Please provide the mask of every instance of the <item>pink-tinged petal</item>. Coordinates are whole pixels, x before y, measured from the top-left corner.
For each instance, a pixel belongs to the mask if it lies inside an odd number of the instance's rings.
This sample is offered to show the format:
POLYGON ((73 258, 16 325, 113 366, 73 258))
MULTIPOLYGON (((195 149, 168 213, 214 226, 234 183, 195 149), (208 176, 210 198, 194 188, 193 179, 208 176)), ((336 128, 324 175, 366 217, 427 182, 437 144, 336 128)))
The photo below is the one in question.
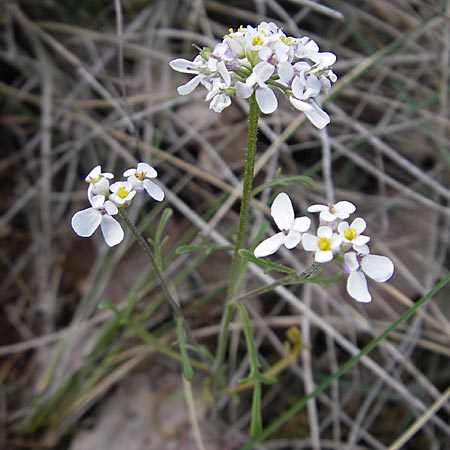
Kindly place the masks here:
POLYGON ((323 251, 319 250, 321 251, 316 251, 315 256, 315 261, 319 263, 325 263, 331 261, 333 258, 333 252, 331 251, 323 251))
POLYGON ((76 234, 81 237, 89 237, 93 234, 100 224, 102 220, 102 213, 97 209, 92 207, 78 212, 74 214, 71 221, 71 225, 76 234))
POLYGON ((200 74, 193 78, 185 84, 178 87, 177 90, 180 95, 187 95, 191 93, 200 83, 204 75, 200 74))
POLYGON ((292 203, 289 197, 286 193, 282 192, 277 195, 271 207, 271 214, 277 226, 281 230, 289 230, 293 223, 295 218, 292 203))
POLYGON ((346 288, 348 293, 351 297, 359 302, 364 303, 369 303, 372 299, 372 298, 368 290, 367 281, 363 273, 359 271, 356 271, 349 274, 347 281, 346 288))
POLYGON ((361 263, 361 268, 365 274, 376 281, 380 282, 384 282, 391 278, 393 274, 394 270, 394 266, 392 262, 389 258, 383 256, 368 254, 362 258, 361 263))
POLYGON ((153 167, 146 163, 142 162, 139 162, 137 166, 137 172, 141 173, 145 172, 146 173, 145 177, 148 178, 153 178, 157 177, 157 172, 153 167))
POLYGON ((336 215, 340 218, 347 218, 348 216, 356 211, 356 206, 350 202, 348 201, 338 201, 334 206, 334 210, 336 215), (346 215, 346 217, 342 216, 346 215))
POLYGON ((238 81, 235 86, 236 88, 236 95, 239 97, 244 98, 248 98, 252 95, 253 91, 254 91, 252 87, 249 86, 245 83, 238 81))
POLYGON ((255 257, 262 257, 270 255, 276 252, 285 241, 286 237, 282 231, 269 238, 263 241, 255 248, 254 253, 255 257))
POLYGON ((285 238, 284 244, 286 248, 291 249, 296 248, 294 247, 298 246, 301 241, 301 237, 302 237, 301 233, 297 232, 298 231, 291 230, 285 238))
POLYGON ((137 168, 130 168, 123 172, 123 176, 125 177, 129 177, 135 174, 137 170, 135 169, 137 168))
POLYGON ((307 209, 308 212, 319 212, 326 211, 328 210, 328 206, 319 204, 316 204, 309 206, 307 209))
POLYGON ((317 236, 319 237, 323 237, 331 239, 333 234, 333 230, 330 227, 326 226, 320 226, 317 231, 317 236))
POLYGON ((169 62, 170 67, 175 70, 179 72, 186 73, 196 73, 198 70, 193 62, 185 59, 179 58, 169 62))
POLYGON ((318 251, 318 249, 317 236, 307 233, 306 233, 302 235, 302 244, 305 250, 308 251, 318 251))
POLYGON ((358 255, 354 252, 349 252, 344 255, 344 257, 345 265, 349 272, 353 272, 357 270, 360 266, 357 256, 358 255))
POLYGON ((358 235, 362 233, 363 233, 366 228, 367 225, 364 219, 360 218, 355 218, 357 219, 354 219, 351 225, 352 228, 354 228, 358 235))
POLYGON ((273 112, 277 109, 278 103, 276 96, 272 89, 268 87, 264 88, 256 88, 256 99, 261 112, 265 114, 269 114, 273 112))
POLYGON ((301 217, 295 219, 291 227, 291 229, 301 233, 303 233, 309 230, 311 223, 311 219, 308 217, 301 217))
POLYGON ((110 248, 118 244, 123 240, 124 236, 124 232, 122 228, 119 223, 115 219, 108 215, 104 215, 101 224, 101 230, 106 243, 110 248))
POLYGON ((162 201, 164 198, 164 191, 155 183, 150 180, 144 178, 143 183, 144 188, 150 197, 151 197, 157 201, 162 201))

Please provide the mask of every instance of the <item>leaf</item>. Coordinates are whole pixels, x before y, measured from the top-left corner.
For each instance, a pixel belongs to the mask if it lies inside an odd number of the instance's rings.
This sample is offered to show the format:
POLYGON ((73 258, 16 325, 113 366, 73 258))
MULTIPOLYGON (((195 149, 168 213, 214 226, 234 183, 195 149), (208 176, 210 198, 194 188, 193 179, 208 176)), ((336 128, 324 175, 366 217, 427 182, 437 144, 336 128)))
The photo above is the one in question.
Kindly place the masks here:
POLYGON ((275 263, 267 259, 263 258, 259 258, 255 257, 253 253, 249 251, 244 249, 239 249, 239 255, 243 258, 260 266, 264 269, 265 273, 272 271, 276 271, 280 272, 285 273, 291 276, 298 276, 295 270, 287 266, 281 264, 275 263))

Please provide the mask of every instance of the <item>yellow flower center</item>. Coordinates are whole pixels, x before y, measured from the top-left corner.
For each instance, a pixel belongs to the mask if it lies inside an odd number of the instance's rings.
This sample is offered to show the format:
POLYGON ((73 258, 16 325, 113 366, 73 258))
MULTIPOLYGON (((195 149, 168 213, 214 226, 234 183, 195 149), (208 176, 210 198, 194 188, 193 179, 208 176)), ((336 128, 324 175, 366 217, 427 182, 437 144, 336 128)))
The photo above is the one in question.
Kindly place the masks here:
POLYGON ((122 186, 117 190, 116 194, 122 199, 126 198, 127 197, 129 193, 127 189, 125 187, 122 186))
POLYGON ((135 173, 135 177, 141 181, 145 178, 146 174, 146 172, 144 171, 142 172, 137 172, 135 173))
POLYGON ((331 246, 331 241, 330 239, 325 237, 322 237, 318 239, 318 245, 319 249, 323 251, 327 251, 330 250, 331 246))
POLYGON ((356 229, 348 227, 344 232, 344 234, 345 238, 351 241, 352 240, 357 236, 357 234, 356 229))
POLYGON ((263 39, 258 35, 253 38, 252 43, 254 45, 262 45, 263 43, 263 39))

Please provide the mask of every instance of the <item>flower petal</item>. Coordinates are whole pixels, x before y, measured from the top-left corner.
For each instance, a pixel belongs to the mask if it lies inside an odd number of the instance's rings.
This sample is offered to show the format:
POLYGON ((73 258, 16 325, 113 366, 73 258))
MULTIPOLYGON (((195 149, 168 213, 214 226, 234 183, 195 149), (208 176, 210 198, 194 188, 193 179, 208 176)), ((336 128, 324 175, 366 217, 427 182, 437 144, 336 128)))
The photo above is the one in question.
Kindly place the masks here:
POLYGON ((136 172, 137 171, 136 168, 130 168, 123 172, 123 176, 126 177, 128 177, 134 175, 136 172))
POLYGON ((285 241, 286 237, 282 231, 269 238, 263 241, 255 248, 254 253, 255 257, 262 257, 270 255, 276 252, 285 241))
POLYGON ((360 266, 357 256, 356 252, 349 252, 344 255, 344 259, 346 268, 349 272, 353 272, 357 270, 360 266))
POLYGON ((312 100, 309 100, 308 103, 311 107, 304 111, 304 112, 307 117, 312 124, 319 129, 323 128, 330 123, 330 118, 328 114, 317 105, 317 103, 312 100))
POLYGON ((333 230, 328 226, 323 225, 325 226, 320 226, 317 231, 317 236, 319 237, 323 237, 331 239, 333 234, 333 230))
POLYGON ((320 212, 325 211, 329 209, 328 206, 319 204, 316 204, 309 206, 307 209, 308 212, 320 212))
POLYGON ((309 233, 306 233, 302 235, 302 244, 305 250, 308 251, 317 251, 318 249, 317 238, 318 237, 309 233))
POLYGON ((321 249, 320 251, 316 251, 315 256, 315 261, 319 263, 325 263, 331 261, 333 258, 333 252, 330 250, 322 251, 321 249))
POLYGON ((380 282, 384 282, 391 278, 394 271, 394 266, 391 260, 385 256, 381 256, 377 255, 367 254, 362 258, 361 263, 361 267, 365 274, 376 281, 380 282))
POLYGON ((356 206, 352 203, 348 201, 338 201, 334 206, 334 211, 337 216, 342 219, 344 219, 348 217, 348 216, 356 211, 356 206), (346 215, 345 217, 343 216, 346 215))
POLYGON ((143 183, 144 189, 145 189, 149 196, 158 201, 162 201, 164 198, 164 191, 155 183, 150 180, 144 178, 143 183))
MULTIPOLYGON (((157 172, 153 167, 148 164, 144 162, 139 162, 137 166, 137 172, 143 173, 144 172, 146 173, 145 177, 148 178, 156 178, 157 176, 157 172)), ((124 176, 126 176, 125 173, 124 176)))
POLYGON ((183 85, 179 86, 177 90, 180 95, 187 95, 193 91, 200 83, 204 75, 200 74, 193 78, 183 85))
POLYGON ((355 218, 352 223, 350 227, 354 228, 358 235, 365 231, 367 225, 366 224, 365 220, 361 218, 355 218))
POLYGON ((308 231, 310 227, 311 223, 311 219, 308 217, 298 217, 300 218, 295 218, 295 219, 291 227, 291 230, 294 230, 301 233, 308 231))
POLYGON ((102 214, 97 208, 90 207, 74 214, 71 221, 71 225, 76 234, 81 237, 90 237, 98 227, 102 220, 102 214))
POLYGON ((253 91, 253 88, 244 83, 237 81, 235 85, 236 91, 236 95, 239 97, 244 98, 248 98, 252 95, 253 91))
POLYGON ((369 303, 372 299, 367 286, 367 281, 363 273, 359 271, 355 271, 350 274, 347 280, 346 288, 348 293, 351 297, 359 302, 365 303, 369 303))
POLYGON ((124 232, 119 222, 112 217, 108 215, 104 215, 101 224, 101 230, 106 243, 110 248, 118 244, 123 240, 124 236, 124 232))
POLYGON ((259 107, 262 113, 269 114, 273 112, 277 109, 278 103, 276 96, 272 89, 268 87, 264 88, 260 88, 256 89, 256 99, 259 107))
POLYGON ((293 224, 295 218, 292 203, 289 197, 286 193, 283 192, 278 194, 273 203, 271 207, 271 214, 277 226, 281 230, 289 230, 293 224))
POLYGON ((193 62, 182 58, 178 58, 169 62, 170 67, 175 70, 179 72, 186 73, 196 73, 198 70, 193 62))
POLYGON ((296 248, 294 247, 298 246, 301 241, 302 234, 296 231, 292 230, 290 230, 288 234, 285 238, 284 244, 286 248, 291 249, 296 248))

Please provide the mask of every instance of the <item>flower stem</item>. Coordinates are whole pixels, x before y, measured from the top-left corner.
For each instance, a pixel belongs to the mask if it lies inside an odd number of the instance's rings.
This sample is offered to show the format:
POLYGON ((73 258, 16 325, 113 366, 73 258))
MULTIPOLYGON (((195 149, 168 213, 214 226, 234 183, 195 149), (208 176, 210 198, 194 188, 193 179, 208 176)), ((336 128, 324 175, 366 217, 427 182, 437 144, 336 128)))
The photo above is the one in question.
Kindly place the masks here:
POLYGON ((158 265, 149 243, 141 234, 137 228, 130 219, 128 215, 123 208, 119 208, 119 213, 122 219, 129 229, 144 252, 147 256, 160 284, 167 301, 171 309, 177 325, 178 338, 179 342, 179 347, 182 354, 182 359, 184 372, 187 379, 192 379, 192 370, 190 366, 186 351, 185 335, 194 346, 197 346, 195 341, 191 334, 189 329, 186 324, 183 313, 177 301, 173 298, 165 281, 163 274, 158 265))
POLYGON ((252 192, 255 160, 256 153, 259 112, 259 107, 256 100, 255 93, 250 97, 249 104, 248 129, 247 136, 247 146, 244 171, 242 196, 237 234, 232 259, 228 286, 227 301, 222 317, 215 363, 215 382, 218 382, 217 378, 219 374, 223 362, 229 330, 229 325, 231 321, 233 308, 232 300, 235 296, 239 287, 240 272, 242 261, 239 252, 244 243, 245 237, 245 232, 248 220, 249 210, 252 196, 252 192))

